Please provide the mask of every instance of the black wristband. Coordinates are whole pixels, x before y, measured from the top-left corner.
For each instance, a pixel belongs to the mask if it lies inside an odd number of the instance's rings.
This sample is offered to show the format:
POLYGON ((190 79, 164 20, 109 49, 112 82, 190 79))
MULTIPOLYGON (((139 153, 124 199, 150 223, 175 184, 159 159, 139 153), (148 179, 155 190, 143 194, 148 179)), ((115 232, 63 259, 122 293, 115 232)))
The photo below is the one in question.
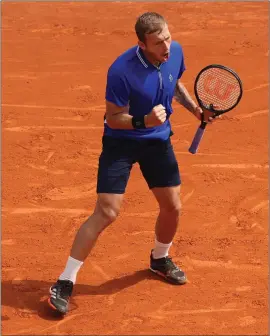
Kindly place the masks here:
POLYGON ((133 115, 132 120, 132 125, 134 129, 144 129, 146 128, 144 120, 144 116, 140 117, 134 117, 133 115))

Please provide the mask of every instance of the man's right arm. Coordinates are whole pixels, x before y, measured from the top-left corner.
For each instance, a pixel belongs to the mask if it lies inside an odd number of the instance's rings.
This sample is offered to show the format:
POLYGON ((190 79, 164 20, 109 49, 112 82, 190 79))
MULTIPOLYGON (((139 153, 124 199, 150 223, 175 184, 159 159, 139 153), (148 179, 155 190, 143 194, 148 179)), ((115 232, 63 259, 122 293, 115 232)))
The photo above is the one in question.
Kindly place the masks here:
MULTIPOLYGON (((129 113, 129 107, 127 106, 122 107, 118 106, 111 102, 106 101, 106 121, 109 127, 113 129, 125 129, 127 130, 134 129, 132 122, 133 117, 129 113)), ((166 113, 165 108, 161 105, 156 105, 150 113, 144 116, 143 120, 146 128, 158 126, 164 123, 166 119, 166 113)))
POLYGON ((129 103, 131 87, 123 73, 113 66, 108 71, 106 91, 106 121, 109 127, 115 129, 123 129, 130 130, 136 128, 145 128, 157 126, 165 122, 166 118, 166 113, 165 108, 161 105, 155 106, 151 112, 145 116, 138 117, 134 117, 129 114, 129 103))
POLYGON ((122 107, 118 106, 113 103, 106 101, 106 121, 109 127, 113 129, 126 129, 128 130, 133 129, 132 122, 132 116, 128 114, 130 113, 128 111, 129 107, 127 106, 122 107))

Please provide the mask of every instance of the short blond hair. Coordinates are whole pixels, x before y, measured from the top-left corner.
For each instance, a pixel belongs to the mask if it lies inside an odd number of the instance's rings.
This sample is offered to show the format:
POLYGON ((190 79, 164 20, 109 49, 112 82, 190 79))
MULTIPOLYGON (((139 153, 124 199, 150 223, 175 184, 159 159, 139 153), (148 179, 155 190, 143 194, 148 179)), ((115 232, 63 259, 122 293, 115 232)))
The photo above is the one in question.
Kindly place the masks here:
POLYGON ((139 40, 140 41, 144 43, 146 39, 145 40, 145 35, 157 32, 160 33, 167 22, 163 16, 155 12, 147 12, 143 14, 137 19, 135 26, 135 29, 137 36, 139 40))

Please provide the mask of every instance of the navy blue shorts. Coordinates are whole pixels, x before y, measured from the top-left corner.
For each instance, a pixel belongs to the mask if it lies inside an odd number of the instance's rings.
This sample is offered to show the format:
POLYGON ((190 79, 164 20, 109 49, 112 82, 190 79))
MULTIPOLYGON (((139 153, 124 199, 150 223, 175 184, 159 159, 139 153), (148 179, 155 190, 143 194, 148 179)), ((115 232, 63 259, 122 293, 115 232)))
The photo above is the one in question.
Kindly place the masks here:
POLYGON ((115 138, 108 136, 103 136, 102 141, 103 146, 99 161, 97 188, 97 193, 105 193, 124 194, 132 167, 134 163, 138 163, 142 173, 150 189, 157 187, 164 187, 179 186, 181 182, 178 165, 173 149, 170 138, 166 141, 158 140, 136 140, 124 138, 115 138))

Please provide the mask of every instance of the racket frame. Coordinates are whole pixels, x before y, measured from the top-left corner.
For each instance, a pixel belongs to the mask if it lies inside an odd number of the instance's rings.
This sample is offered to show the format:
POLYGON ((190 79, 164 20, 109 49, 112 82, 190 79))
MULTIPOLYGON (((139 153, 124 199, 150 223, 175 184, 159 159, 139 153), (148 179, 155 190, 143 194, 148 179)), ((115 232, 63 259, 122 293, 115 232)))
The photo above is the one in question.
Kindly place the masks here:
POLYGON ((201 108, 208 110, 214 113, 213 118, 217 116, 227 112, 231 110, 237 106, 241 99, 243 94, 243 87, 242 82, 240 78, 236 72, 229 68, 225 66, 218 64, 212 64, 203 68, 198 74, 195 80, 194 87, 194 93, 196 97, 198 103, 201 108), (197 90, 197 84, 199 80, 202 73, 207 70, 212 68, 218 68, 226 71, 231 73, 237 80, 240 88, 240 94, 238 98, 234 104, 229 108, 224 110, 215 110, 214 106, 209 106, 209 107, 204 105, 198 95, 197 90))
MULTIPOLYGON (((198 74, 195 80, 194 87, 194 93, 196 97, 198 103, 201 108, 213 112, 213 114, 212 118, 214 118, 218 116, 231 110, 237 106, 241 99, 243 94, 243 89, 242 82, 240 78, 236 72, 229 68, 225 66, 218 64, 212 64, 203 68, 198 74), (211 68, 218 68, 229 72, 237 79, 240 89, 240 93, 238 98, 234 104, 229 108, 224 110, 215 110, 214 106, 211 103, 209 106, 205 106, 202 102, 198 95, 197 90, 197 84, 200 78, 201 74, 205 71, 211 68)), ((194 137, 191 145, 189 149, 189 153, 196 154, 197 151, 207 125, 207 122, 204 121, 204 114, 202 114, 201 123, 197 130, 197 131, 194 137)))

